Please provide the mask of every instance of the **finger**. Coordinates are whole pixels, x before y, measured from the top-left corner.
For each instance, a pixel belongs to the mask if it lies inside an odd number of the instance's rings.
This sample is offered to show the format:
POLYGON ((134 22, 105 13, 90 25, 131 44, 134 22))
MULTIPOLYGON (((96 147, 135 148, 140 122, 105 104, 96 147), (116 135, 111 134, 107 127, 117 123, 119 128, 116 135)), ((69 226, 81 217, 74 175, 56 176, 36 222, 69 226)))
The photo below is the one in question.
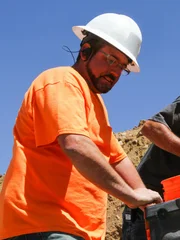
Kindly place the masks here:
POLYGON ((154 196, 152 203, 162 203, 163 201, 162 197, 159 195, 159 193, 151 190, 152 194, 153 192, 153 198, 154 196))
POLYGON ((145 211, 145 209, 150 206, 156 205, 156 203, 148 203, 150 204, 146 204, 139 207, 144 213, 145 211))
POLYGON ((162 203, 163 201, 163 200, 160 195, 159 195, 155 201, 155 203, 162 203))
POLYGON ((139 207, 145 214, 145 210, 146 206, 141 206, 139 207))

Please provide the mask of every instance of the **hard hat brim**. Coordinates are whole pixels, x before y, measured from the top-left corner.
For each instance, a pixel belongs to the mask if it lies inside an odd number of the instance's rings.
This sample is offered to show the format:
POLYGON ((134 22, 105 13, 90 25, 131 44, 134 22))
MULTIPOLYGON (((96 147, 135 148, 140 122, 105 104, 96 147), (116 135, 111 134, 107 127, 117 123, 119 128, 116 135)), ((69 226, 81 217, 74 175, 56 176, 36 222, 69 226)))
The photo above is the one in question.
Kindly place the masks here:
POLYGON ((76 36, 81 40, 85 37, 82 33, 83 30, 85 30, 94 34, 99 37, 103 39, 115 47, 126 55, 132 60, 132 64, 128 64, 127 68, 131 71, 134 72, 140 72, 140 68, 138 63, 136 59, 132 54, 132 53, 125 48, 125 47, 115 40, 111 38, 111 37, 104 33, 99 30, 93 29, 87 26, 73 26, 72 29, 76 36))

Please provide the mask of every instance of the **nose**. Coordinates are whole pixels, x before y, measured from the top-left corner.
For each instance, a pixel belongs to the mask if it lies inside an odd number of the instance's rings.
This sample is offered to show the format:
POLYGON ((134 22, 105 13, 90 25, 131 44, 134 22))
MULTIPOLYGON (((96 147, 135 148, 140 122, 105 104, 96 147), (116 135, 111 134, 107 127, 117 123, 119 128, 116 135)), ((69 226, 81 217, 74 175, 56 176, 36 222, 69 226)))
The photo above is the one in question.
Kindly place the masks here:
POLYGON ((113 67, 111 64, 110 68, 111 70, 110 71, 115 75, 116 75, 120 76, 123 70, 123 69, 118 63, 117 65, 113 65, 113 67))
POLYGON ((120 75, 121 77, 122 70, 117 68, 116 69, 116 70, 111 71, 110 74, 111 74, 116 78, 114 79, 119 79, 120 75))

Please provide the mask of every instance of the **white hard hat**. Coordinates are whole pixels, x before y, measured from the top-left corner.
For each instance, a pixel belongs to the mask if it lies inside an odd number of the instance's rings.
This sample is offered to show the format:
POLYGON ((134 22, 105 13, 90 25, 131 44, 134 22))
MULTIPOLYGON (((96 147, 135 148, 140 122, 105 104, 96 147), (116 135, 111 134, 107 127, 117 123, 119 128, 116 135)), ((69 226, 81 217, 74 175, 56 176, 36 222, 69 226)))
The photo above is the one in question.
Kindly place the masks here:
POLYGON ((96 35, 97 36, 103 39, 115 47, 129 57, 132 61, 133 62, 127 65, 129 66, 127 66, 129 70, 135 72, 139 72, 140 70, 137 60, 137 57, 140 51, 142 40, 142 35, 140 30, 138 26, 133 19, 125 15, 123 15, 112 13, 105 13, 94 18, 89 22, 88 22, 86 26, 74 26, 72 29, 73 31, 77 36, 81 40, 86 36, 82 33, 84 29, 85 30, 96 35))

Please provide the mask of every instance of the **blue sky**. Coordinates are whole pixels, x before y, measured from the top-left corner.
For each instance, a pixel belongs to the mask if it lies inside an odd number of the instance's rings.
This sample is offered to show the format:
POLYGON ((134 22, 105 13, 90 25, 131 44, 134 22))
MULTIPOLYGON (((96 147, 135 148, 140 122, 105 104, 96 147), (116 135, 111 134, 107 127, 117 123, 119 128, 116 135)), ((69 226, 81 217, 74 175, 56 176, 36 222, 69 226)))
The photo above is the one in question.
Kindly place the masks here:
POLYGON ((5 173, 12 154, 12 146, 13 142, 12 131, 16 116, 25 92, 33 80, 38 74, 46 69, 62 65, 73 65, 72 56, 62 49, 62 45, 66 45, 72 50, 79 50, 79 44, 80 42, 70 29, 74 25, 84 25, 94 17, 105 12, 113 12, 127 15, 133 18, 137 22, 141 29, 143 37, 143 42, 141 52, 138 60, 141 68, 141 73, 137 74, 133 73, 126 77, 122 77, 113 90, 107 94, 103 96, 109 113, 109 118, 114 131, 115 132, 123 131, 132 128, 137 125, 141 119, 146 119, 158 111, 173 100, 179 95, 179 53, 180 31, 179 27, 180 17, 179 11, 180 7, 180 1, 176 0, 131 0, 127 1, 111 0, 112 1, 96 0, 87 1, 77 0, 66 1, 60 0, 33 0, 29 1, 19 0, 14 1, 10 0, 2 0, 0 4, 0 80, 1 84, 0 107, 2 109, 0 121, 1 144, 0 159, 0 173, 5 173))

